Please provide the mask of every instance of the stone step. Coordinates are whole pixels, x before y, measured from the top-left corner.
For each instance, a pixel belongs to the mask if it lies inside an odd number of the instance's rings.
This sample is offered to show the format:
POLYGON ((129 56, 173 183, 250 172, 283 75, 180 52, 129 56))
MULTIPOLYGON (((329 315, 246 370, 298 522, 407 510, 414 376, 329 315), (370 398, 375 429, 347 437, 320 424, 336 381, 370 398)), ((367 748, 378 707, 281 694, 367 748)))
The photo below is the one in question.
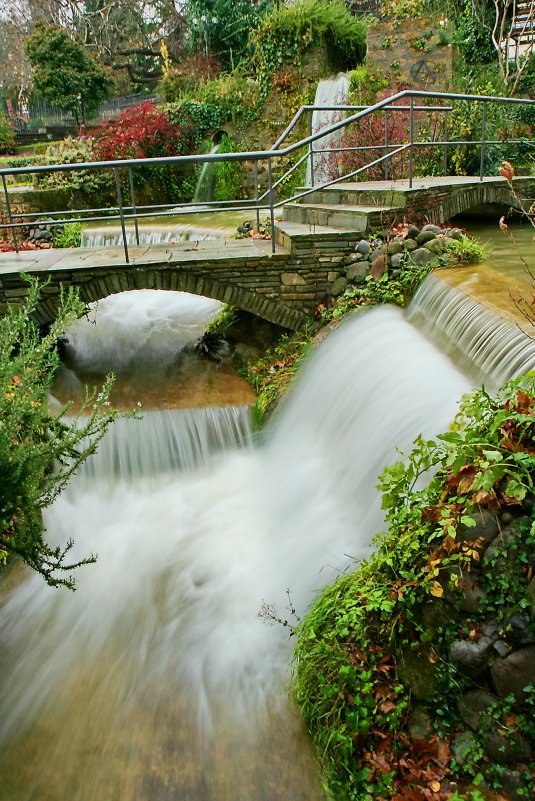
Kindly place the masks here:
POLYGON ((312 250, 319 245, 331 251, 339 249, 341 253, 354 246, 356 242, 362 238, 362 230, 343 229, 326 226, 298 223, 286 220, 275 222, 275 239, 277 244, 294 255, 298 253, 303 254, 312 250))
POLYGON ((392 224, 400 209, 389 206, 347 205, 332 203, 289 203, 284 206, 283 221, 312 225, 327 226, 334 228, 347 229, 364 232, 376 228, 392 224))
MULTIPOLYGON (((373 188, 366 184, 350 183, 345 183, 315 190, 300 201, 305 204, 311 203, 316 204, 338 204, 348 206, 364 206, 400 208, 406 206, 406 192, 392 189, 390 186, 373 188)), ((309 187, 303 187, 296 190, 296 193, 306 191, 309 187)))

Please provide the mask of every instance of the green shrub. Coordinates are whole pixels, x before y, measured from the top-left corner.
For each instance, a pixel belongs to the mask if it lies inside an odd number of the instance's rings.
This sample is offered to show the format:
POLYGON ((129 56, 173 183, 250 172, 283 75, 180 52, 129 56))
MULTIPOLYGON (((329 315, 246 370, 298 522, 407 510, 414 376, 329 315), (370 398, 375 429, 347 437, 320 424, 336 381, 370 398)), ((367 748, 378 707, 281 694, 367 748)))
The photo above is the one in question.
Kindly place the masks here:
POLYGON ((194 102, 206 108, 202 110, 196 110, 189 106, 189 110, 193 110, 192 121, 196 122, 195 116, 197 112, 201 120, 210 121, 216 121, 218 126, 227 121, 231 120, 235 122, 240 120, 246 123, 253 121, 258 116, 261 103, 259 88, 255 81, 235 71, 235 73, 225 73, 214 79, 200 84, 176 98, 174 109, 182 109, 188 114, 187 107, 183 104, 194 102))
MULTIPOLYGON (((484 153, 484 174, 495 175, 503 159, 511 160, 515 156, 509 141, 525 138, 525 128, 520 120, 517 108, 503 104, 487 104, 485 131, 486 140, 495 140, 500 144, 486 145, 484 153)), ((482 132, 483 104, 462 100, 451 103, 453 107, 448 119, 448 137, 451 140, 480 142, 482 132)), ((492 68, 481 69, 469 73, 457 84, 456 91, 463 93, 498 96, 505 95, 503 81, 496 70, 492 68)), ((480 168, 481 147, 475 143, 448 147, 448 160, 449 170, 458 175, 478 175, 480 168)))
POLYGON ((9 167, 18 168, 37 166, 47 163, 46 157, 34 155, 22 155, 11 158, 5 160, 5 165, 9 167))
POLYGON ((73 222, 62 225, 54 226, 51 231, 53 240, 53 246, 56 248, 67 248, 80 247, 81 243, 82 233, 83 228, 81 223, 73 222))
MULTIPOLYGON (((337 801, 413 798, 412 788, 427 787, 431 770, 438 790, 453 779, 470 785, 473 775, 490 767, 481 747, 469 759, 461 765, 449 751, 459 718, 457 699, 463 690, 474 684, 448 657, 452 638, 470 636, 451 605, 451 614, 443 611, 436 626, 430 628, 421 607, 443 597, 445 577, 478 562, 474 544, 456 536, 458 526, 474 527, 473 515, 482 508, 510 510, 513 498, 517 504, 534 493, 533 447, 534 443, 535 375, 509 382, 496 399, 478 389, 463 399, 456 429, 428 442, 419 437, 409 458, 386 469, 380 479, 389 530, 377 539, 377 550, 370 559, 323 591, 297 630, 294 691, 319 754, 327 787, 337 801), (413 700, 400 675, 410 656, 419 663, 419 675, 430 676, 426 707, 435 720, 435 729, 420 744, 407 734, 413 700), (432 470, 435 475, 424 489, 415 489, 422 476, 432 470)), ((529 563, 535 547, 535 525, 531 521, 520 526, 510 555, 516 568, 507 578, 487 571, 486 595, 493 618, 502 627, 513 613, 528 608, 529 563)), ((522 704, 512 707, 507 698, 496 703, 496 724, 512 719, 511 726, 531 738, 535 732, 532 708, 535 698, 533 689, 522 704)), ((484 602, 468 623, 476 630, 487 618, 484 602)), ((494 786, 500 788, 500 773, 496 771, 494 786)))
MULTIPOLYGON (((35 189, 67 188, 86 196, 86 200, 92 204, 105 204, 115 199, 115 186, 113 172, 106 170, 74 170, 72 171, 37 174, 34 180, 35 189)), ((81 162, 91 162, 95 160, 92 141, 89 137, 83 138, 68 137, 62 141, 52 145, 47 149, 45 163, 52 164, 73 164, 81 162)))
POLYGON ((389 88, 389 79, 377 70, 372 69, 366 65, 360 65, 350 73, 350 80, 349 99, 350 103, 357 105, 369 105, 374 103, 378 94, 389 88))
POLYGON ((13 132, 10 128, 7 120, 4 115, 0 112, 0 155, 13 152, 13 149, 15 140, 13 132))
POLYGON ((56 345, 57 339, 72 322, 84 312, 84 305, 72 289, 62 295, 56 319, 44 337, 31 319, 39 300, 40 290, 36 280, 28 278, 27 301, 20 307, 10 306, 0 320, 0 475, 0 564, 16 554, 53 586, 63 585, 74 589, 73 569, 94 560, 93 556, 68 564, 68 555, 73 542, 67 542, 64 546, 52 547, 47 544, 41 510, 51 504, 65 486, 76 469, 93 451, 116 415, 106 407, 111 381, 88 399, 80 415, 87 416, 66 424, 61 416, 51 416, 48 411, 48 394, 59 359, 56 345))
MULTIPOLYGON (((232 161, 217 162, 215 169, 215 186, 214 199, 217 201, 223 201, 236 200, 246 196, 241 163, 232 161)), ((218 149, 218 153, 230 153, 235 152, 234 145, 226 134, 222 139, 218 149)))
POLYGON ((45 154, 47 153, 48 148, 58 144, 62 141, 61 140, 57 140, 52 142, 39 142, 32 145, 31 148, 36 155, 45 154))
POLYGON ((297 0, 291 5, 280 4, 265 17, 253 39, 255 47, 253 57, 264 84, 270 84, 272 74, 281 70, 286 63, 301 66, 307 50, 312 44, 325 43, 333 62, 332 67, 340 69, 352 69, 364 59, 366 48, 366 28, 364 23, 350 14, 343 0, 297 0))

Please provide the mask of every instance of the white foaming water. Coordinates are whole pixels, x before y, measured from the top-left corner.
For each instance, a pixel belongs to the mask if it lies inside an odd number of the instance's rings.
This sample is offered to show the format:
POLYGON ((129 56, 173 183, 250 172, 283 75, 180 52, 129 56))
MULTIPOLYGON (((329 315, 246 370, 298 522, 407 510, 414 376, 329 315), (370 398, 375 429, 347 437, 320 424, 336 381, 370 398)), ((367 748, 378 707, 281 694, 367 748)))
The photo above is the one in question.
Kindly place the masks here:
MULTIPOLYGON (((185 224, 181 225, 174 225, 166 226, 146 226, 140 225, 138 234, 139 244, 149 244, 172 243, 187 241, 195 242, 219 239, 225 235, 225 231, 209 230, 185 224)), ((111 226, 104 229, 93 230, 89 228, 82 231, 81 247, 98 247, 123 245, 123 237, 121 228, 117 226, 111 226)), ((126 232, 127 245, 137 245, 136 232, 129 226, 126 232)))
POLYGON ((502 318, 437 277, 430 275, 415 294, 407 313, 408 319, 434 341, 466 371, 477 385, 484 384, 489 390, 494 391, 510 379, 535 369, 535 340, 513 323, 502 318))
MULTIPOLYGON (((341 73, 334 78, 322 80, 318 83, 314 105, 321 106, 347 105, 350 83, 347 75, 341 73)), ((335 110, 317 110, 312 112, 312 133, 316 133, 329 126, 343 119, 347 113, 335 110)), ((338 176, 332 173, 331 159, 328 153, 321 153, 314 156, 314 181, 316 185, 326 182, 338 176)), ((317 140, 313 144, 314 150, 330 149, 337 148, 343 131, 336 131, 317 140)), ((311 186, 311 167, 310 160, 307 161, 306 185, 311 186)))
POLYGON ((118 476, 126 480, 132 480, 141 476, 159 481, 162 474, 177 471, 191 471, 206 461, 209 456, 220 451, 251 444, 251 415, 249 406, 228 406, 222 407, 171 409, 144 412, 142 419, 117 419, 99 446, 98 451, 80 467, 78 482, 83 475, 86 486, 95 481, 106 482, 118 476))
POLYGON ((158 481, 139 478, 130 482, 120 475, 92 483, 82 474, 45 514, 51 541, 60 543, 72 536, 75 540, 73 559, 96 551, 99 561, 78 571, 78 591, 73 595, 49 589, 39 576, 26 576, 6 599, 1 620, 5 687, 1 731, 5 737, 53 714, 58 694, 79 671, 98 670, 111 651, 110 672, 122 676, 120 689, 101 702, 108 712, 116 703, 123 716, 130 698, 137 698, 141 687, 155 707, 159 704, 159 687, 165 687, 176 705, 189 700, 201 720, 208 721, 222 708, 253 726, 273 704, 287 678, 291 649, 285 628, 265 625, 258 615, 263 602, 273 605, 284 618, 287 587, 300 616, 320 586, 329 582, 354 559, 368 555, 371 539, 382 527, 382 512, 374 486, 379 472, 398 457, 396 447, 406 451, 417 434, 429 436, 447 428, 468 382, 395 309, 381 308, 349 320, 321 346, 303 372, 261 447, 222 454, 194 473, 170 473, 166 463, 158 481))
POLYGON ((155 290, 140 290, 112 295, 92 305, 88 316, 80 319, 66 332, 69 342, 69 358, 72 366, 81 372, 104 373, 109 371, 120 372, 149 367, 156 371, 163 369, 172 362, 183 347, 200 336, 208 323, 222 307, 219 301, 186 293, 155 290))
MULTIPOLYGON (((205 203, 213 200, 216 181, 216 172, 217 162, 206 162, 201 169, 197 183, 193 199, 193 203, 205 203)), ((217 153, 220 145, 216 144, 210 151, 210 156, 217 153)))

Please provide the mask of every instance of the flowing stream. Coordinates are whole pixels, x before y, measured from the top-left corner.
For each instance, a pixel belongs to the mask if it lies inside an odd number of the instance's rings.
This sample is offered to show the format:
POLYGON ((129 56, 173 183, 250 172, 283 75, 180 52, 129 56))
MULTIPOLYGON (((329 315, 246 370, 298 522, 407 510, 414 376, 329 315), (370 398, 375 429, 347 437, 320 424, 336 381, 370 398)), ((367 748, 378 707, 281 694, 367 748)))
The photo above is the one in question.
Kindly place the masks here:
POLYGON ((292 643, 286 627, 270 622, 270 611, 293 622, 290 603, 301 617, 317 590, 370 552, 370 541, 383 526, 376 476, 421 434, 426 438, 447 429, 470 381, 395 308, 383 307, 352 316, 322 343, 302 370, 286 400, 260 441, 252 441, 248 420, 249 389, 228 369, 210 364, 192 367, 187 347, 218 308, 214 302, 177 293, 145 292, 112 296, 68 333, 69 366, 64 368, 54 390, 58 402, 80 395, 81 382, 111 368, 119 374, 115 403, 126 407, 141 401, 142 420, 121 420, 45 516, 51 543, 75 539, 74 557, 98 553, 98 561, 77 571, 77 593, 51 589, 39 577, 21 568, 13 569, 2 583, 0 737, 0 801, 320 801, 319 776, 302 725, 288 698, 292 643))
MULTIPOLYGON (((75 539, 75 557, 98 552, 98 562, 79 570, 77 593, 49 589, 40 577, 19 570, 4 584, 1 623, 3 691, 1 725, 2 797, 3 801, 213 799, 312 799, 321 797, 316 769, 300 724, 285 695, 292 649, 287 629, 261 616, 267 607, 287 618, 289 599, 301 616, 316 590, 369 552, 371 537, 381 528, 382 516, 375 484, 378 473, 421 432, 427 437, 447 427, 468 381, 394 309, 384 308, 351 319, 317 350, 262 442, 252 445, 243 409, 210 410, 211 419, 197 417, 208 410, 147 411, 142 421, 123 421, 45 516, 51 542, 75 539)), ((69 333, 72 369, 87 373, 108 364, 128 380, 148 362, 169 367, 175 358, 170 330, 181 348, 199 327, 215 311, 210 301, 189 298, 175 314, 168 292, 158 318, 152 298, 123 295, 101 302, 94 325, 82 321, 69 333)))

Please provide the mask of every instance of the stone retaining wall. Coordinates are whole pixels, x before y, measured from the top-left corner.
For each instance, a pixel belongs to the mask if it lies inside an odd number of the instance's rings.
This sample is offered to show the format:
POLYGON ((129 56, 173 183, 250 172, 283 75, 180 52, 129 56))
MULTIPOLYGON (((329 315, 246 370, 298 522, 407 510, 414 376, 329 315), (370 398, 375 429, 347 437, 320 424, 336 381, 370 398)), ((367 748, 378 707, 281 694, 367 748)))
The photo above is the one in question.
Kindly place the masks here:
POLYGON ((367 35, 367 61, 380 73, 389 78, 391 87, 406 86, 418 89, 448 90, 451 84, 453 69, 454 48, 448 44, 441 44, 446 34, 441 34, 441 20, 435 16, 398 21, 382 21, 368 26, 367 35))

